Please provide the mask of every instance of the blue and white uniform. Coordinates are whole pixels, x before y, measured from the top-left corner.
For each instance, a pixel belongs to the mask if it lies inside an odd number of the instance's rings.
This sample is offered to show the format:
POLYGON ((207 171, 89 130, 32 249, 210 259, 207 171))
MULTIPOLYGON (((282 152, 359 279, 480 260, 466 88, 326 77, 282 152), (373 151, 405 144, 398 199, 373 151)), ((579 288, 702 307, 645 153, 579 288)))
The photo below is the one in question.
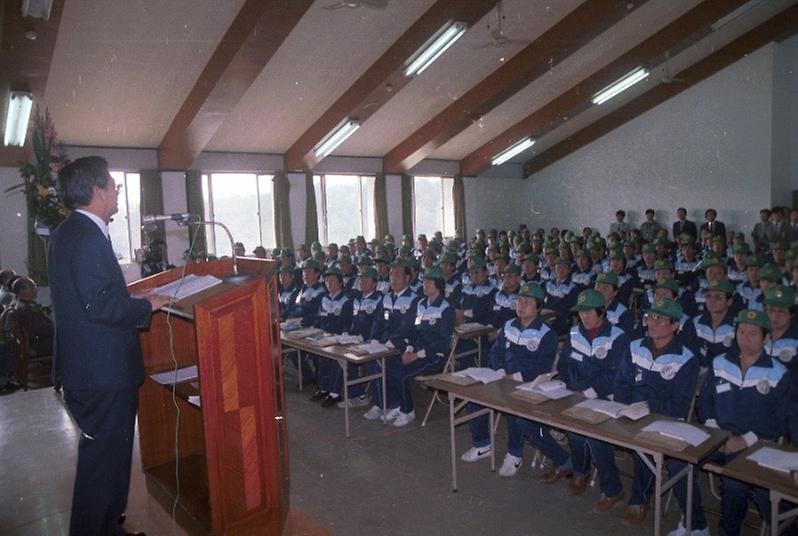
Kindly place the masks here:
POLYGON ((693 341, 687 341, 699 357, 701 367, 709 367, 715 357, 728 351, 735 343, 735 336, 734 313, 728 311, 718 328, 713 328, 710 314, 706 313, 696 316, 692 319, 693 329, 693 341))
POLYGON ((580 290, 569 277, 560 283, 555 280, 548 281, 545 286, 546 295, 545 300, 545 307, 556 312, 557 316, 553 324, 554 328, 557 333, 564 333, 570 325, 571 313, 570 309, 575 305, 580 290))
POLYGON ((516 304, 520 287, 513 292, 508 292, 505 290, 501 290, 496 293, 494 297, 494 303, 492 307, 492 318, 489 323, 494 327, 498 329, 505 325, 506 322, 516 317, 516 304))
POLYGON ((798 385, 798 327, 793 323, 785 332, 782 336, 775 340, 767 339, 765 346, 765 353, 781 363, 788 369, 794 386, 798 385))
MULTIPOLYGON (((364 296, 361 292, 352 299, 353 313, 351 325, 348 330, 349 335, 358 335, 366 341, 376 338, 375 332, 376 320, 382 317, 382 294, 373 290, 370 294, 364 296)), ((365 391, 365 384, 357 384, 350 389, 349 398, 363 396, 365 391)), ((358 378, 358 366, 352 363, 348 363, 347 370, 348 378, 352 380, 358 378)), ((379 362, 371 361, 364 366, 369 374, 379 372, 379 362)), ((381 381, 371 388, 382 390, 381 381)))
POLYGON ((278 297, 280 316, 283 320, 291 317, 291 314, 296 302, 300 290, 298 285, 293 284, 289 287, 285 288, 280 284, 278 291, 278 297))
POLYGON ((316 317, 321 301, 322 296, 326 291, 325 287, 319 280, 311 286, 303 285, 299 293, 298 297, 291 313, 290 317, 297 317, 301 318, 301 325, 305 327, 310 327, 315 323, 316 317))
MULTIPOLYGON (((418 298, 409 287, 398 293, 392 291, 384 296, 382 302, 382 317, 376 318, 373 334, 375 339, 389 347, 398 349, 400 353, 404 352, 411 339, 417 310, 418 298)), ((382 387, 376 380, 372 385, 372 393, 373 405, 382 407, 382 387)), ((387 407, 391 409, 399 406, 398 394, 388 389, 387 407)), ((401 365, 401 358, 397 356, 386 359, 386 376, 392 365, 396 365, 396 361, 401 365)))
POLYGON ((629 337, 632 337, 634 326, 634 316, 630 310, 616 296, 606 309, 606 319, 614 326, 616 326, 623 330, 629 337))
MULTIPOLYGON (((322 296, 316 319, 315 326, 328 333, 341 334, 350 328, 353 315, 353 306, 351 298, 341 289, 335 296, 326 291, 322 296)), ((335 394, 341 393, 338 389, 342 382, 342 372, 338 362, 330 359, 314 356, 318 378, 318 387, 320 391, 335 394)))

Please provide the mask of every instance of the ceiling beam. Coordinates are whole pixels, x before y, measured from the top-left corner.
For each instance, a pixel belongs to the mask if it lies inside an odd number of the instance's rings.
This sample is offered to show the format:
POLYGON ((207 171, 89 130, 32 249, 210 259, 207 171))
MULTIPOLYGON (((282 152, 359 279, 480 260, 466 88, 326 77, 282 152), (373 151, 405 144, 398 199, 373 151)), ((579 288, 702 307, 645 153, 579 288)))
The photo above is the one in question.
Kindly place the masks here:
POLYGON ((406 172, 441 146, 545 73, 621 20, 633 10, 644 4, 647 0, 632 2, 625 0, 587 0, 487 77, 400 143, 384 157, 384 170, 389 173, 399 173, 406 172))
MULTIPOLYGON (((4 111, 7 104, 9 90, 31 91, 35 105, 45 105, 44 96, 58 32, 64 7, 64 0, 54 0, 48 21, 22 16, 20 6, 22 2, 5 0, 0 5, 3 9, 0 50, 0 112, 4 111), (35 32, 35 39, 26 38, 26 32, 35 32)), ((0 146, 0 166, 16 166, 29 159, 31 148, 29 136, 23 148, 0 146)), ((0 120, 5 121, 4 115, 0 120)))
POLYGON ((314 0, 246 0, 228 29, 173 120, 158 148, 159 169, 184 170, 189 168, 227 118, 311 5, 314 0))
POLYGON ((491 166, 491 159, 513 144, 526 137, 539 138, 591 106, 591 96, 634 69, 642 65, 650 70, 709 34, 713 23, 743 4, 747 0, 707 0, 690 10, 614 61, 588 77, 536 110, 465 157, 460 163, 460 175, 475 176, 491 166))
POLYGON ((413 79, 403 75, 406 60, 448 21, 460 21, 472 26, 495 6, 497 0, 473 0, 466 2, 453 2, 449 0, 438 0, 351 86, 301 135, 285 154, 285 167, 289 170, 310 170, 319 160, 314 153, 314 147, 338 124, 346 117, 357 118, 361 123, 375 113, 413 79))
POLYGON ((673 76, 683 81, 658 85, 590 125, 531 159, 524 163, 524 176, 528 177, 550 165, 675 96, 772 41, 784 38, 798 32, 798 3, 771 18, 710 55, 673 76))

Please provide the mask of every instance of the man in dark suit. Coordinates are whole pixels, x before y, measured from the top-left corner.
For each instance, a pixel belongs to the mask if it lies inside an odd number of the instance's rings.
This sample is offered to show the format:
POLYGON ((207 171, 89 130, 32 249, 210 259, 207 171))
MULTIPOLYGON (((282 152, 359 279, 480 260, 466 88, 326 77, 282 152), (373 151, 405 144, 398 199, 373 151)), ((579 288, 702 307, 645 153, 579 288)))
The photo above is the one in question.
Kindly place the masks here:
POLYGON ((705 229, 709 230, 710 236, 719 236, 725 238, 726 236, 726 231, 724 223, 720 221, 716 221, 717 213, 715 209, 710 208, 705 211, 705 223, 702 224, 700 230, 702 233, 705 229))
POLYGON ((58 178, 59 195, 71 214, 52 234, 49 245, 49 275, 56 328, 53 373, 61 378, 66 405, 81 431, 69 534, 74 535, 108 535, 127 534, 120 524, 127 502, 139 385, 143 380, 143 368, 138 329, 148 327, 152 312, 166 303, 169 299, 153 295, 138 300, 130 296, 109 239, 107 223, 117 210, 117 189, 104 158, 85 156, 62 168, 58 178))
POLYGON ((791 243, 797 241, 798 241, 798 208, 793 208, 790 212, 789 232, 787 240, 791 243))
POLYGON ((677 208, 677 221, 674 222, 672 226, 672 235, 675 241, 683 234, 690 234, 694 239, 697 238, 697 229, 695 223, 687 219, 687 211, 684 207, 677 208))

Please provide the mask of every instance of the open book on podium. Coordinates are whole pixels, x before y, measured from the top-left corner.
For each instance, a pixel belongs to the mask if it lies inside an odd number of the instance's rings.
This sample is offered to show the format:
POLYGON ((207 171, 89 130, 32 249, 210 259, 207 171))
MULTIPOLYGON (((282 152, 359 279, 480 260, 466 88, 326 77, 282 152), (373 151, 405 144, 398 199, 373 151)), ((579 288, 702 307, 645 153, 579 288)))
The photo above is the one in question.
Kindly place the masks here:
POLYGON ((149 493, 169 512, 179 492, 176 514, 178 523, 191 534, 231 534, 280 533, 288 510, 288 459, 275 271, 273 262, 252 258, 238 258, 238 274, 234 276, 231 258, 187 265, 184 279, 182 266, 129 284, 131 295, 156 290, 179 298, 153 315, 149 330, 140 332, 146 377, 140 390, 139 433, 141 459, 149 493), (179 410, 179 418, 173 402, 173 390, 179 410))

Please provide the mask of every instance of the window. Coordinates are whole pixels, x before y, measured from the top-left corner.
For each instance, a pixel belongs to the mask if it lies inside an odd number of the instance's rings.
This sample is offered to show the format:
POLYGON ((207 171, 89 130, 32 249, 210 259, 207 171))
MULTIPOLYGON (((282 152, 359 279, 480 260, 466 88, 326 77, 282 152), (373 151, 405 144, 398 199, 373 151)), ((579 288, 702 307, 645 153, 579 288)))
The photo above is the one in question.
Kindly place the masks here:
MULTIPOLYGON (((267 248, 273 248, 275 244, 273 221, 273 175, 244 173, 211 173, 202 177, 203 202, 206 219, 224 224, 229 228, 235 242, 243 242, 247 254, 251 254, 255 247, 261 245, 267 248)), ((208 253, 220 256, 232 254, 228 236, 221 226, 206 226, 208 253)))
POLYGON ((135 250, 141 248, 140 175, 136 173, 128 173, 120 171, 110 171, 119 190, 118 201, 118 211, 113 217, 109 225, 109 233, 114 251, 120 263, 125 264, 133 262, 135 250))
POLYGON ((455 232, 453 191, 454 179, 434 176, 416 176, 414 180, 414 189, 413 193, 414 205, 414 225, 415 233, 430 236, 437 231, 441 231, 445 237, 453 237, 455 232))
POLYGON ((375 177, 371 176, 349 175, 328 175, 314 175, 314 184, 316 199, 320 241, 326 244, 333 242, 340 244, 345 243, 351 238, 362 235, 367 238, 374 237, 375 231, 374 200, 374 191, 375 177))

